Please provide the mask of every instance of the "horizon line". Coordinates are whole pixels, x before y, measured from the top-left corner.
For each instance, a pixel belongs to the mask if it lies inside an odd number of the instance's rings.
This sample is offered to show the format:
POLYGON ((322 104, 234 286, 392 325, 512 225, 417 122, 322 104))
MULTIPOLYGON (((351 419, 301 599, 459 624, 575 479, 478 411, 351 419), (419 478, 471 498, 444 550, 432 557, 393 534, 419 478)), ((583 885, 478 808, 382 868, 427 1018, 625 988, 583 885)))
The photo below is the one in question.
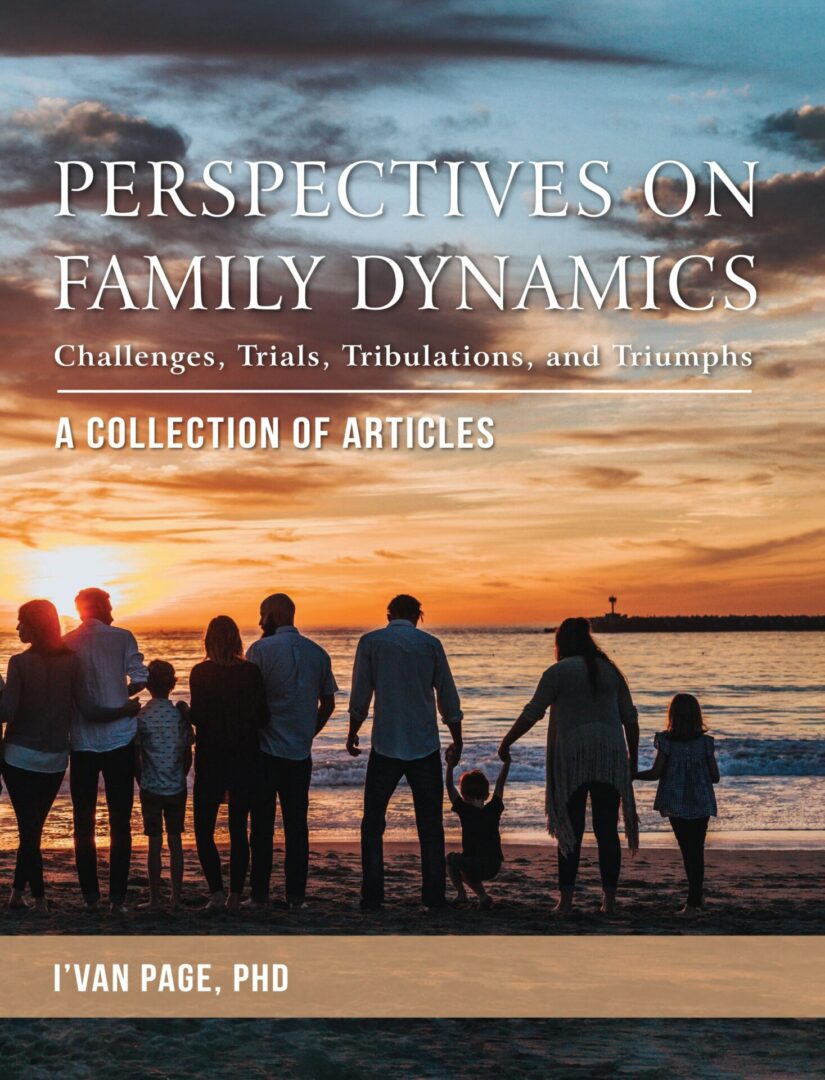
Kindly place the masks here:
POLYGON ((516 389, 474 389, 451 388, 442 389, 376 388, 354 389, 296 389, 292 388, 266 389, 259 388, 189 389, 184 388, 160 389, 98 389, 72 389, 60 388, 56 391, 58 395, 213 395, 297 395, 318 396, 341 395, 365 396, 382 395, 429 395, 444 396, 467 395, 491 396, 528 395, 537 396, 558 395, 750 395, 754 392, 750 389, 709 388, 705 389, 592 388, 516 389))
MULTIPOLYGON (((655 621, 705 619, 756 619, 764 621, 774 619, 797 619, 820 620, 825 619, 825 613, 780 613, 764 614, 750 613, 746 614, 730 613, 723 615, 716 613, 656 615, 626 615, 626 619, 639 619, 655 621)), ((446 630, 492 631, 507 630, 522 631, 556 629, 564 617, 537 622, 481 623, 464 622, 428 624, 441 631, 446 630)), ((125 618, 131 623, 138 623, 150 631, 175 633, 184 632, 203 633, 203 625, 182 624, 169 626, 152 625, 150 618, 138 616, 133 617, 127 614, 125 618)), ((336 624, 296 621, 313 631, 363 631, 366 627, 387 625, 377 620, 362 623, 336 624)), ((62 621, 81 622, 76 614, 58 613, 62 621)), ((610 618, 609 614, 585 616, 590 621, 595 622, 610 618)), ((251 623, 247 626, 239 624, 241 631, 258 632, 259 627, 251 623)), ((14 630, 0 630, 0 634, 15 634, 14 630)), ((610 632, 595 630, 596 634, 610 632)))

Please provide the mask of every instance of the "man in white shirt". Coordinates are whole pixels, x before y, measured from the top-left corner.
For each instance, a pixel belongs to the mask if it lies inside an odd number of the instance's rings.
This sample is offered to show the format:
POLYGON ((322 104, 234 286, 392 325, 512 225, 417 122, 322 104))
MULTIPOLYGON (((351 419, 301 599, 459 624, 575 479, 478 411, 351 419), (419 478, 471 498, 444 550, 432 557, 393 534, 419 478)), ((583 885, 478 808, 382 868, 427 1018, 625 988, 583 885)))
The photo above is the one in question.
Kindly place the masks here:
POLYGON ((100 899, 95 831, 99 778, 102 772, 109 819, 110 845, 109 901, 112 912, 124 912, 131 855, 131 816, 134 796, 136 716, 140 704, 134 698, 145 687, 148 671, 133 635, 127 630, 113 626, 112 608, 109 593, 97 588, 82 589, 75 601, 82 625, 66 635, 64 644, 80 658, 85 694, 92 706, 116 710, 117 719, 92 722, 77 713, 72 724, 70 768, 70 788, 73 806, 75 858, 81 891, 88 911, 95 911, 100 899))
POLYGON ((347 750, 353 756, 360 754, 358 732, 366 719, 374 696, 374 705, 370 755, 367 768, 361 836, 362 850, 362 911, 378 910, 384 901, 383 837, 388 803, 401 777, 406 777, 412 791, 421 852, 422 900, 426 908, 435 909, 445 906, 446 873, 443 822, 443 780, 436 709, 451 733, 453 758, 457 763, 462 751, 462 714, 459 697, 441 641, 416 628, 423 614, 419 600, 403 593, 389 602, 387 616, 388 626, 362 636, 356 650, 349 707, 350 720, 347 750))
POLYGON ((292 909, 304 906, 309 856, 308 817, 309 792, 312 768, 312 742, 333 713, 337 686, 332 672, 330 657, 319 645, 299 633, 294 624, 295 605, 288 595, 280 593, 265 598, 260 608, 260 621, 263 637, 248 648, 247 659, 260 668, 264 681, 269 711, 269 723, 261 731, 260 740, 263 777, 263 795, 251 808, 250 835, 251 857, 250 880, 252 904, 263 905, 268 901, 272 864, 276 801, 280 801, 284 832, 286 901, 292 909))

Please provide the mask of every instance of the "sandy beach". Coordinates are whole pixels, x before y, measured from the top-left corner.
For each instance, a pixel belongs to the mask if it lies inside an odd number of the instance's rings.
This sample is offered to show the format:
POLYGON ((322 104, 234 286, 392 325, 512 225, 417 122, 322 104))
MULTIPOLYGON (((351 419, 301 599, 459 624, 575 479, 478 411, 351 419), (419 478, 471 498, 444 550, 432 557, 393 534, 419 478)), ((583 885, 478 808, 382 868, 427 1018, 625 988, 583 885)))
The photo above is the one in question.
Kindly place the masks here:
POLYGON ((58 1073, 65 1080, 86 1080, 109 1068, 115 1053, 124 1076, 188 1080, 193 1076, 240 1075, 256 1080, 277 1076, 286 1080, 354 1080, 391 1075, 427 1080, 522 1076, 556 1080, 612 1080, 617 1077, 650 1080, 773 1080, 777 1078, 824 1075, 820 1061, 823 1024, 788 1021, 727 1022, 723 1021, 519 1020, 366 1021, 172 1020, 73 1021, 0 1021, 0 1049, 7 1075, 50 1080, 58 1073))
MULTIPOLYGON (((625 854, 619 893, 620 909, 611 919, 597 914, 600 891, 594 848, 587 845, 583 854, 575 914, 564 920, 550 914, 556 897, 554 846, 550 844, 505 844, 505 866, 489 890, 495 901, 493 912, 481 913, 474 906, 431 914, 420 910, 417 844, 396 840, 385 845, 387 904, 380 913, 368 915, 359 912, 360 854, 356 844, 326 842, 312 846, 307 908, 294 914, 279 906, 283 851, 276 846, 272 905, 265 911, 207 917, 200 911, 207 897, 194 849, 187 847, 183 911, 148 913, 136 909, 148 897, 144 848, 136 843, 132 866, 128 916, 86 915, 80 903, 71 848, 44 851, 48 893, 53 909, 47 917, 2 911, 2 932, 61 934, 297 934, 423 934, 630 934, 820 934, 825 924, 822 853, 816 850, 708 848, 707 855, 707 913, 689 921, 675 914, 685 898, 683 870, 677 850, 649 847, 632 860, 625 854)), ((0 851, 0 880, 11 880, 14 852, 0 851)))

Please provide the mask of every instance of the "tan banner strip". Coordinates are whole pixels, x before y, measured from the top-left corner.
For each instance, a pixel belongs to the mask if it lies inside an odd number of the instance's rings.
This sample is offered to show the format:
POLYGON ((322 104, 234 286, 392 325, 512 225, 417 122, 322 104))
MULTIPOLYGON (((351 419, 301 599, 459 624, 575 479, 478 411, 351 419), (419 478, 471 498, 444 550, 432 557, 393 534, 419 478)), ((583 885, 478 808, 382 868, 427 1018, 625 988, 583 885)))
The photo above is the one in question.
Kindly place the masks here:
POLYGON ((0 1013, 3 1017, 322 1017, 326 1018, 501 1017, 825 1018, 825 937, 642 936, 592 937, 515 936, 293 936, 84 936, 4 937, 0 1013))

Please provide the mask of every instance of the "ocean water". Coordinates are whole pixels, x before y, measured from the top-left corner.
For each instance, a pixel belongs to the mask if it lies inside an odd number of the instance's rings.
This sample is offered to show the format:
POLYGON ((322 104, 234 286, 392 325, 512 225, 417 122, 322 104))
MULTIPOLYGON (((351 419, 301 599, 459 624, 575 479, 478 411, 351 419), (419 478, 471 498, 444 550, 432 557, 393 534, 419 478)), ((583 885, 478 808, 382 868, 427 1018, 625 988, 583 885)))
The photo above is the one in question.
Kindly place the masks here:
MULTIPOLYGON (((663 727, 668 703, 674 692, 687 691, 698 695, 716 743, 722 779, 717 791, 719 817, 710 825, 716 842, 730 839, 819 845, 825 817, 825 633, 744 633, 740 634, 678 634, 602 635, 601 642, 626 673, 640 714, 642 767, 653 760, 653 735, 663 727)), ((495 752, 503 734, 531 695, 542 670, 552 661, 553 637, 533 630, 467 630, 440 632, 462 697, 465 714, 465 751, 461 768, 483 768, 493 780, 499 767, 495 752)), ((355 645, 362 630, 306 630, 329 651, 340 690, 338 710, 315 742, 311 822, 315 838, 356 838, 367 754, 353 760, 344 751, 347 699, 355 645)), ((502 824, 504 837, 534 839, 543 833, 544 751, 546 720, 516 744, 506 796, 507 810, 502 824)), ((162 632, 138 636, 147 659, 162 658, 174 663, 180 680, 174 695, 186 698, 190 668, 203 657, 200 633, 162 632)), ((642 830, 655 843, 658 834, 670 833, 668 823, 652 810, 655 783, 636 783, 642 830)), ((403 783, 390 806, 387 836, 402 838, 414 834, 411 798, 403 783)), ((53 846, 71 843, 70 808, 66 783, 47 824, 45 841, 53 846)), ((5 793, 0 799, 0 846, 17 843, 13 815, 5 793)), ((8 655, 21 648, 14 635, 0 635, 0 670, 5 672, 8 655)), ((362 731, 361 746, 369 746, 369 722, 362 731)), ((249 631, 243 637, 248 644, 258 635, 249 631)))

